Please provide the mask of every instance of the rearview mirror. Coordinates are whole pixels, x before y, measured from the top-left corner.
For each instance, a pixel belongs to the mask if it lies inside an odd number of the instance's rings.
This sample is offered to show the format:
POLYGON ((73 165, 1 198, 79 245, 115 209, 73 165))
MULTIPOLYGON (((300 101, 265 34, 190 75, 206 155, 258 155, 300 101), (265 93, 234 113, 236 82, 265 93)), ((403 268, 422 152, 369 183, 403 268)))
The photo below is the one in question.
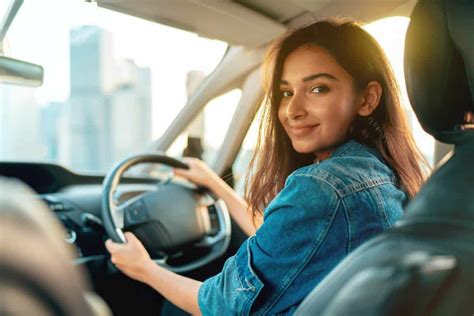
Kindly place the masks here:
POLYGON ((11 58, 3 56, 0 56, 0 83, 4 83, 20 85, 25 86, 41 86, 43 82, 44 71, 42 66, 11 58))

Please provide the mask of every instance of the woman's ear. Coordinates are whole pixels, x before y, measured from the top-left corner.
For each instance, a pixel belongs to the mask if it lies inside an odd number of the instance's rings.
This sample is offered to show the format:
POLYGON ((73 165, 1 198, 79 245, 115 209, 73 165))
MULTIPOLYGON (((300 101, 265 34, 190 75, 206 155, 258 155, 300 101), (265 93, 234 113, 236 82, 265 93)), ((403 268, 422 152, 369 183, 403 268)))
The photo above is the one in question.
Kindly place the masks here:
POLYGON ((380 83, 376 81, 372 81, 368 83, 363 95, 362 101, 359 108, 358 113, 361 116, 369 116, 376 109, 380 102, 381 96, 383 91, 382 87, 380 83))

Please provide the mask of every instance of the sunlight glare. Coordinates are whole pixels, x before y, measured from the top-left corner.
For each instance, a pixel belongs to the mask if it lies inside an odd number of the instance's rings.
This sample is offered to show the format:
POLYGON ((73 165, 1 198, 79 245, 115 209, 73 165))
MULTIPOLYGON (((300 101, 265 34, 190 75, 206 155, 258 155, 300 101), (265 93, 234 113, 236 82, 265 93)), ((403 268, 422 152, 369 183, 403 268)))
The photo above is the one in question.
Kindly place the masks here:
POLYGON ((407 93, 405 82, 403 58, 404 54, 404 45, 406 32, 410 20, 406 17, 391 17, 382 19, 366 25, 364 27, 378 42, 382 47, 390 62, 400 87, 402 102, 407 114, 409 121, 416 143, 429 162, 433 164, 434 143, 434 139, 422 129, 411 107, 407 93))

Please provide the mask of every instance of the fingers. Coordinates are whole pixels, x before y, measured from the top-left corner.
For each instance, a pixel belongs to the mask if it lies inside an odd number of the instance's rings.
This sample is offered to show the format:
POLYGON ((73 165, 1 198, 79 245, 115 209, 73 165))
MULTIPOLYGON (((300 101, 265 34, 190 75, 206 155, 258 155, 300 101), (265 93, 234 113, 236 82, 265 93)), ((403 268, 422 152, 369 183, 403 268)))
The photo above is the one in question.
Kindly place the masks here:
POLYGON ((105 246, 108 251, 111 255, 111 261, 115 263, 113 260, 117 258, 117 256, 119 256, 126 251, 129 245, 128 244, 116 243, 114 242, 110 239, 109 239, 105 242, 105 246))
POLYGON ((187 157, 183 160, 189 165, 190 169, 178 169, 179 170, 189 171, 191 169, 194 169, 199 167, 200 165, 201 167, 206 165, 205 162, 200 159, 197 158, 187 157))
POLYGON ((187 174, 193 167, 193 164, 187 159, 185 159, 185 162, 188 164, 189 168, 190 169, 176 168, 172 168, 173 173, 176 175, 183 176, 187 174))
POLYGON ((189 170, 176 168, 173 168, 173 171, 175 175, 180 176, 187 178, 186 176, 189 172, 189 170))
POLYGON ((195 158, 186 158, 185 161, 188 165, 190 169, 173 168, 173 172, 177 175, 180 175, 186 177, 192 176, 198 174, 200 174, 207 171, 208 168, 205 162, 199 159, 195 158))
POLYGON ((118 243, 114 243, 111 239, 109 239, 105 242, 105 246, 107 250, 111 253, 115 252, 117 250, 117 246, 119 245, 118 243))
POLYGON ((117 264, 117 255, 119 251, 120 247, 121 244, 115 243, 110 239, 109 239, 105 242, 105 246, 108 251, 111 255, 111 257, 110 259, 112 263, 117 264))
POLYGON ((178 172, 188 172, 192 169, 194 169, 199 162, 203 162, 202 161, 196 158, 193 158, 187 157, 183 159, 185 163, 189 166, 189 169, 175 168, 173 168, 173 171, 178 172))
POLYGON ((138 241, 138 239, 133 233, 129 232, 125 232, 124 235, 127 242, 134 242, 138 241))
POLYGON ((174 168, 173 171, 175 175, 175 176, 179 176, 184 178, 192 182, 195 180, 196 174, 196 168, 192 165, 191 164, 189 165, 190 169, 184 169, 174 168))
POLYGON ((149 259, 149 255, 146 249, 142 243, 133 233, 129 232, 125 232, 124 235, 127 243, 115 243, 109 239, 105 243, 105 247, 110 253, 112 257, 116 257, 125 262, 131 262, 135 260, 140 260, 144 261, 149 259))
POLYGON ((124 251, 127 244, 115 243, 109 239, 105 242, 105 246, 111 255, 110 260, 110 261, 121 270, 123 268, 121 264, 123 260, 122 256, 123 256, 124 251))
POLYGON ((105 245, 106 249, 111 253, 113 253, 122 249, 128 248, 129 241, 135 243, 139 240, 138 239, 133 233, 129 232, 125 232, 124 234, 126 241, 126 243, 116 243, 114 242, 110 239, 106 240, 105 245))

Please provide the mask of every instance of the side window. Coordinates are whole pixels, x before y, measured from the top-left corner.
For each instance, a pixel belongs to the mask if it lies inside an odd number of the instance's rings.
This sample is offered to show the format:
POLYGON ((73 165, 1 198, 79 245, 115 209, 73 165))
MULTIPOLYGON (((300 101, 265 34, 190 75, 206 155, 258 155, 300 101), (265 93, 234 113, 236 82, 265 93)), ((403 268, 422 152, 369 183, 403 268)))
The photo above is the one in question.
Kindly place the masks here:
POLYGON ((403 17, 392 17, 382 19, 366 25, 364 28, 380 43, 392 66, 400 86, 402 97, 402 101, 405 106, 405 110, 417 145, 429 163, 433 166, 434 160, 434 138, 425 132, 421 127, 410 105, 406 89, 403 63, 404 49, 404 44, 406 32, 409 22, 409 18, 403 17))
POLYGON ((167 154, 171 156, 184 156, 195 157, 205 160, 209 165, 215 161, 217 153, 223 142, 233 116, 236 110, 241 94, 241 90, 236 89, 228 92, 208 102, 201 113, 196 117, 183 133, 181 133, 167 151, 167 154))

